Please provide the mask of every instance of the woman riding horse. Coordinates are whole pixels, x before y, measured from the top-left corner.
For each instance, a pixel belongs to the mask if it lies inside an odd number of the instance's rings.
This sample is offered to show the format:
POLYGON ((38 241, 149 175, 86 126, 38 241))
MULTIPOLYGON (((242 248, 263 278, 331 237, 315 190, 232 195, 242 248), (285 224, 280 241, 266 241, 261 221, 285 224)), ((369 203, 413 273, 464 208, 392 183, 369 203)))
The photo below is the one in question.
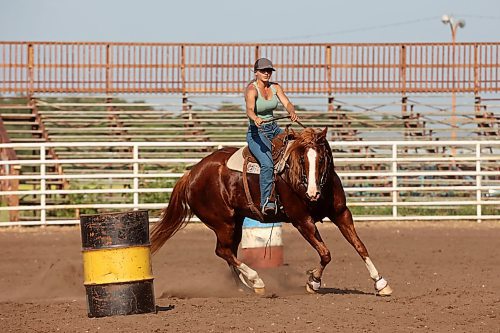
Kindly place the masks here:
MULTIPOLYGON (((324 269, 331 260, 330 252, 323 241, 315 223, 327 217, 336 224, 342 234, 362 258, 375 284, 376 293, 383 296, 392 294, 392 290, 385 279, 379 274, 369 256, 365 246, 357 235, 350 210, 346 207, 346 197, 340 180, 334 169, 332 152, 326 137, 327 129, 317 132, 311 128, 307 128, 293 138, 287 158, 285 170, 276 178, 276 190, 283 204, 283 210, 278 213, 278 220, 291 223, 319 254, 320 266, 308 271, 309 276, 305 288, 311 293, 319 290, 324 269)), ((151 235, 151 245, 153 254, 185 224, 193 213, 217 235, 216 254, 225 260, 234 272, 243 282, 257 293, 264 293, 264 283, 257 273, 236 257, 242 234, 242 225, 245 217, 262 220, 260 213, 246 197, 243 182, 242 173, 228 168, 226 163, 237 148, 224 148, 207 156, 185 173, 175 186, 167 208, 163 210, 159 222, 153 227, 151 235)), ((258 177, 249 175, 248 183, 250 192, 256 195, 259 191, 258 177)), ((282 141, 284 134, 280 134, 274 140, 275 145, 282 141)))
POLYGON ((277 206, 274 198, 271 197, 273 186, 274 166, 273 162, 271 140, 283 131, 275 121, 265 122, 273 119, 273 111, 278 107, 278 99, 288 112, 292 121, 298 120, 294 107, 279 84, 270 81, 271 76, 275 70, 271 61, 265 58, 259 58, 254 65, 255 80, 248 85, 245 92, 246 112, 249 119, 249 124, 247 134, 247 141, 249 149, 258 161, 260 166, 260 206, 263 214, 270 215, 277 213, 277 206))

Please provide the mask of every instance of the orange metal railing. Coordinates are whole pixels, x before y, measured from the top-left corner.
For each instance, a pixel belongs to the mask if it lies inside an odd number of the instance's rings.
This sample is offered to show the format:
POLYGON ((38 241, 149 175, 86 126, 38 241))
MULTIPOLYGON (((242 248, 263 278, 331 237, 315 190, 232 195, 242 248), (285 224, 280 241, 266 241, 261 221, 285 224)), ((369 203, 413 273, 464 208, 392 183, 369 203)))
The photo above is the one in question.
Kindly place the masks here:
POLYGON ((38 93, 151 94, 190 94, 241 93, 248 81, 253 77, 251 67, 257 57, 270 57, 278 70, 274 77, 289 93, 325 95, 369 93, 397 93, 402 95, 417 93, 469 93, 500 92, 500 43, 398 43, 376 44, 215 44, 127 43, 31 42, 0 42, 0 93, 34 94, 38 93))

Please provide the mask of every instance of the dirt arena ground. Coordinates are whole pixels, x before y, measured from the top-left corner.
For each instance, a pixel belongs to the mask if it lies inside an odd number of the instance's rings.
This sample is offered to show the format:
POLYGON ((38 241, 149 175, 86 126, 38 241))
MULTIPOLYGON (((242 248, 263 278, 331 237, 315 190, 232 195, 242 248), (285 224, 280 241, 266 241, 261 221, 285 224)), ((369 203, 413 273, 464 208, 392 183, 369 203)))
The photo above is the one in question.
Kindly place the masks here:
POLYGON ((82 272, 80 233, 77 227, 22 228, 0 229, 0 332, 409 332, 418 331, 441 332, 500 332, 500 224, 496 222, 471 223, 461 222, 419 223, 357 223, 358 232, 366 245, 377 268, 389 281, 394 290, 393 297, 383 298, 374 296, 372 283, 363 263, 332 224, 320 225, 320 230, 333 255, 332 263, 326 268, 322 294, 310 295, 305 292, 305 271, 319 261, 316 254, 292 227, 284 227, 285 265, 279 268, 259 271, 267 286, 267 295, 263 297, 239 292, 235 288, 226 263, 214 255, 214 234, 203 226, 189 226, 173 237, 153 259, 157 314, 123 316, 94 319, 87 318, 82 272))

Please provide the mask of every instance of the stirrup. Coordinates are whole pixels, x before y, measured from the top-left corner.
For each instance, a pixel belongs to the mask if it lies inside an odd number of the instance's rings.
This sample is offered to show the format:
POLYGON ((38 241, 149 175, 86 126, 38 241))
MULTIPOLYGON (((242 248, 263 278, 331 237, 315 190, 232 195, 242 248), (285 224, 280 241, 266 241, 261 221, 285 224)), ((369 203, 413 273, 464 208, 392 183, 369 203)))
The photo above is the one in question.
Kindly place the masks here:
POLYGON ((276 215, 278 210, 277 211, 278 207, 275 202, 269 201, 269 197, 265 202, 262 208, 262 213, 265 215, 272 215, 272 214, 276 215))

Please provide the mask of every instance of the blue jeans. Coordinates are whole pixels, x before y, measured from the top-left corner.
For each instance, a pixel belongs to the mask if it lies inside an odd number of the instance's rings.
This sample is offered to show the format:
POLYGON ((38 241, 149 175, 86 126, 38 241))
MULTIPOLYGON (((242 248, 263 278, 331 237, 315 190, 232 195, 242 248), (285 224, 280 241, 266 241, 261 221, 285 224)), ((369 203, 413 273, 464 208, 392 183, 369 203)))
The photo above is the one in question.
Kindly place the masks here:
POLYGON ((249 125, 247 135, 247 142, 250 150, 260 164, 260 189, 261 197, 260 202, 261 208, 270 196, 273 183, 274 166, 272 156, 272 147, 269 141, 284 131, 274 122, 264 124, 259 128, 254 125, 249 125))

